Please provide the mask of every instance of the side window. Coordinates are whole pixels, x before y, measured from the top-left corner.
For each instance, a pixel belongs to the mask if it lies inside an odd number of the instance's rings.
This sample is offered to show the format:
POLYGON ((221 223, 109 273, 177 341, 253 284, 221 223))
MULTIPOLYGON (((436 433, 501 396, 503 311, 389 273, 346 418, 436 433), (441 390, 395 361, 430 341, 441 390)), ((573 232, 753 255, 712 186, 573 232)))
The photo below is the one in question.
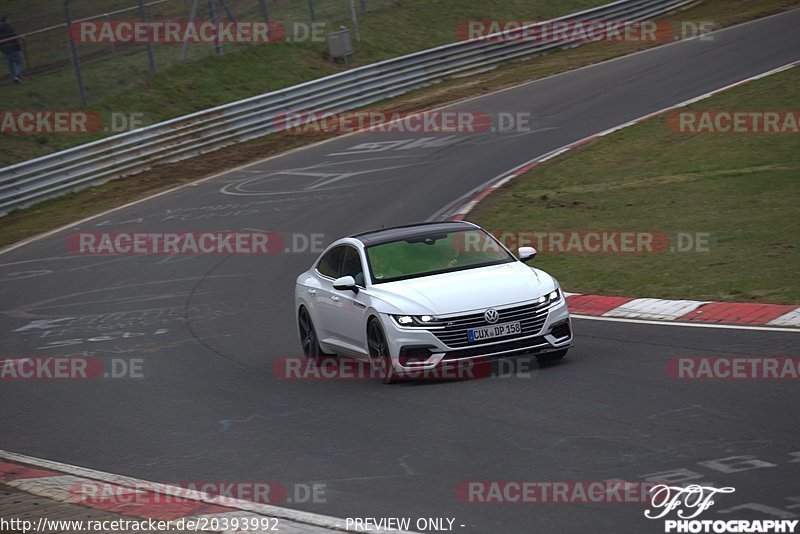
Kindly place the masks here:
POLYGON ((364 277, 360 254, 356 248, 348 246, 345 256, 341 276, 352 276, 354 279, 357 285, 364 286, 364 277))
POLYGON ((317 270, 323 275, 333 278, 338 278, 344 255, 348 247, 344 246, 337 246, 331 250, 321 258, 317 266, 317 270))

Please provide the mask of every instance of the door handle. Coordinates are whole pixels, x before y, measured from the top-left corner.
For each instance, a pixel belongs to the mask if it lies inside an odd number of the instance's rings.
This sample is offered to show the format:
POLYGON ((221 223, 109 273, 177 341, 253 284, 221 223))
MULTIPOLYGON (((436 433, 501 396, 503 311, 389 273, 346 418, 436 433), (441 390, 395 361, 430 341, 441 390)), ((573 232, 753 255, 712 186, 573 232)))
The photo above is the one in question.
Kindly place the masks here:
POLYGON ((312 295, 316 295, 317 291, 314 289, 309 289, 307 290, 308 294, 312 295))
POLYGON ((338 296, 334 295, 332 297, 331 295, 331 300, 335 302, 338 302, 340 300, 338 296))

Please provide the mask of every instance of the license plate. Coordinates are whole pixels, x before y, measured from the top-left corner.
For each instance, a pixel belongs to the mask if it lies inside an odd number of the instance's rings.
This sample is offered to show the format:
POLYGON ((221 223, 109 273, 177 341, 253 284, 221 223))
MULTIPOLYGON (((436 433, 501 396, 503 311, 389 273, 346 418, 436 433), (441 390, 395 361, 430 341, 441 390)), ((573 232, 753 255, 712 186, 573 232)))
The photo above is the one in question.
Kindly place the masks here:
POLYGON ((509 323, 505 323, 472 329, 468 329, 468 338, 470 342, 479 341, 492 338, 509 336, 521 333, 521 327, 520 322, 513 322, 509 323))

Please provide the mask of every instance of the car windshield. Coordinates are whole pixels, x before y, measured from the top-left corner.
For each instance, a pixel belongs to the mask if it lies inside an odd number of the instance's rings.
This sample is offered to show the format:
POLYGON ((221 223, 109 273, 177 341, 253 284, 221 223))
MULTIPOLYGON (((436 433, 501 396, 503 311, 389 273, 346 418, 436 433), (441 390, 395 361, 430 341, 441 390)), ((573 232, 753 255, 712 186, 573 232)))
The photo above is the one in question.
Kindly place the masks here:
POLYGON ((368 262, 373 283, 383 283, 418 277, 493 265, 515 261, 514 257, 507 252, 492 236, 480 229, 468 229, 453 232, 421 235, 406 239, 373 245, 366 248, 368 262))

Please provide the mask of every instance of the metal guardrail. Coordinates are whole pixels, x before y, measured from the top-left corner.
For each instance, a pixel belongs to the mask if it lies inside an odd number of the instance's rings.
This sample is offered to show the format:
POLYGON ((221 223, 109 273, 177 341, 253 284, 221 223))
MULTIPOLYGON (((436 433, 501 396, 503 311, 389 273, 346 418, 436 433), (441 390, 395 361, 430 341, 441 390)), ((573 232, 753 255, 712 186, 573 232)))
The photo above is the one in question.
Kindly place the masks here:
MULTIPOLYGON (((476 40, 462 41, 371 64, 254 97, 205 110, 106 138, 0 169, 0 215, 45 199, 146 170, 157 164, 174 162, 279 131, 281 122, 274 120, 277 114, 293 110, 342 111, 353 109, 405 93, 451 76, 460 76, 483 71, 502 63, 528 57, 548 50, 581 45, 580 39, 549 42, 513 37, 542 22, 530 26, 499 34, 488 35, 476 40)), ((695 4, 699 0, 619 0, 612 3, 554 19, 558 21, 574 21, 592 19, 619 20, 643 20, 695 4)))

